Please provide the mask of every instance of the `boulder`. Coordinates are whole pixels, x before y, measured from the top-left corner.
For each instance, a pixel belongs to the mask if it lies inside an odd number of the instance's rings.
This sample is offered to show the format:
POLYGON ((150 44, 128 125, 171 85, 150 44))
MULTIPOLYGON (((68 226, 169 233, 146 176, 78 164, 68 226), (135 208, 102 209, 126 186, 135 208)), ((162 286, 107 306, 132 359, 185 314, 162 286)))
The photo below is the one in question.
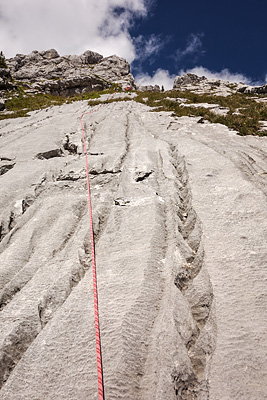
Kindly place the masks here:
POLYGON ((173 88, 180 88, 181 86, 190 85, 196 85, 203 81, 207 80, 207 78, 203 76, 201 77, 191 73, 188 73, 182 76, 178 76, 175 78, 173 88))
POLYGON ((158 85, 141 85, 143 86, 138 86, 137 89, 138 91, 145 92, 160 92, 160 86, 158 85))
POLYGON ((103 58, 103 56, 96 52, 95 52, 88 50, 81 55, 81 60, 84 61, 85 64, 96 64, 102 60, 103 58))
POLYGON ((49 50, 40 52, 40 54, 41 54, 43 58, 50 59, 54 59, 60 57, 58 53, 55 49, 51 49, 49 50))

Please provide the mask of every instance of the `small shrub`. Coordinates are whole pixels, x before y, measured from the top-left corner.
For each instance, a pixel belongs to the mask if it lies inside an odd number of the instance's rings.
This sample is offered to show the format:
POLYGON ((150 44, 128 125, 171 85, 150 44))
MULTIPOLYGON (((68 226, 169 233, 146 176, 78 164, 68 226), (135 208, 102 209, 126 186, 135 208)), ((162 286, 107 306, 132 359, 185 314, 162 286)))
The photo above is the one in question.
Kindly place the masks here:
POLYGON ((2 51, 0 53, 0 68, 7 68, 7 66, 6 62, 5 57, 2 51))

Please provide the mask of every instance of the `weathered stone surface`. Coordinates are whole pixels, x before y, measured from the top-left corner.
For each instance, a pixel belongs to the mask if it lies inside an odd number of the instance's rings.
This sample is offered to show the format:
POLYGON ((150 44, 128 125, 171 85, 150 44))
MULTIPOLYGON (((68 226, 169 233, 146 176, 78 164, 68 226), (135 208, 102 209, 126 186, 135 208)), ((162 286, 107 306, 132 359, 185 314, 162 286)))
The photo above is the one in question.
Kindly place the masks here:
POLYGON ((134 88, 134 79, 130 72, 130 67, 125 59, 115 56, 104 58, 100 54, 90 51, 85 51, 81 56, 73 55, 59 56, 56 50, 53 49, 41 52, 35 51, 27 55, 16 55, 16 57, 6 60, 14 79, 25 84, 28 88, 28 92, 33 93, 41 91, 55 95, 71 95, 83 93, 95 90, 102 90, 111 86, 112 82, 124 87, 129 86, 134 88))
POLYGON ((51 49, 49 50, 40 52, 41 56, 44 58, 48 59, 52 59, 59 58, 60 56, 56 50, 55 49, 51 49))
POLYGON ((84 152, 81 143, 80 114, 87 112, 83 118, 89 164, 94 223, 105 390, 105 399, 154 400, 257 400, 267 398, 267 364, 266 225, 266 170, 267 138, 241 137, 219 124, 198 124, 199 118, 173 118, 170 113, 153 113, 150 108, 133 101, 124 101, 91 108, 83 101, 31 113, 31 117, 0 121, 1 166, 10 165, 0 177, 0 239, 0 358, 1 400, 63 399, 78 400, 97 398, 97 382, 94 325, 94 315, 89 226, 84 152))
POLYGON ((93 69, 94 73, 98 75, 102 78, 122 85, 124 89, 127 86, 131 87, 135 87, 134 83, 134 79, 130 72, 130 65, 126 60, 115 55, 109 57, 103 58, 99 63, 95 65, 93 69))

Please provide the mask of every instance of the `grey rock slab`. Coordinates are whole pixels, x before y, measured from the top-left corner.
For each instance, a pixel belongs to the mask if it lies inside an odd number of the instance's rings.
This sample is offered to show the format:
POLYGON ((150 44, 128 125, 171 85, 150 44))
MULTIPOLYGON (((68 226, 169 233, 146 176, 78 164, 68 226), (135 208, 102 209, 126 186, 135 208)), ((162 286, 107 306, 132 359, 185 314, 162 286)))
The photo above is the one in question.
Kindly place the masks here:
POLYGON ((210 365, 209 382, 210 399, 218 400, 267 398, 266 385, 266 353, 267 349, 266 336, 267 321, 265 311, 267 300, 265 288, 267 279, 266 262, 266 239, 267 235, 266 214, 266 177, 263 173, 266 168, 266 139, 249 137, 242 139, 219 125, 204 127, 195 126, 187 118, 188 130, 181 126, 178 139, 172 134, 172 144, 176 143, 187 162, 194 207, 203 224, 205 255, 205 262, 213 287, 216 310, 217 335, 216 348, 210 365))
MULTIPOLYGON (((96 254, 103 367, 106 399, 158 400, 205 399, 218 400, 267 398, 266 386, 266 279, 266 138, 240 137, 220 124, 198 124, 199 118, 174 118, 171 113, 155 113, 148 107, 130 100, 88 107, 87 102, 80 102, 32 112, 29 117, 0 122, 1 165, 14 165, 0 176, 1 229, 0 240, 0 356, 1 400, 73 399, 97 398, 97 381, 90 240, 84 153, 80 120, 81 114, 85 134, 90 177, 96 254)), ((52 52, 45 56, 58 60, 57 55, 52 52)), ((34 52, 31 57, 40 57, 34 52)))
POLYGON ((223 157, 218 157, 214 151, 202 145, 198 148, 197 144, 193 155, 189 149, 188 141, 185 140, 180 147, 191 165, 189 172, 194 171, 191 175, 193 191, 195 199, 195 207, 204 225, 205 237, 206 265, 212 280, 216 302, 217 340, 215 353, 212 361, 209 379, 210 389, 210 399, 231 399, 246 398, 250 399, 267 398, 265 383, 267 378, 266 371, 266 357, 267 347, 266 342, 259 339, 267 329, 267 322, 265 311, 267 300, 265 290, 267 277, 266 272, 266 198, 262 192, 242 177, 242 173, 223 157))

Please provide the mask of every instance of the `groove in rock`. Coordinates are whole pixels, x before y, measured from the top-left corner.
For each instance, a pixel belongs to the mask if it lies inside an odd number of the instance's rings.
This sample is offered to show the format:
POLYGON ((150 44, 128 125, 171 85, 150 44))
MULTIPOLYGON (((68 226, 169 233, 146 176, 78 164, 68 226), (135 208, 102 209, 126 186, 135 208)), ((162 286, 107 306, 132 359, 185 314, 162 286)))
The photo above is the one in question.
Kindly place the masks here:
POLYGON ((188 247, 192 252, 191 256, 188 255, 188 249, 185 253, 185 246, 181 246, 181 251, 187 261, 177 274, 175 278, 174 282, 177 287, 190 304, 193 320, 196 322, 197 330, 192 333, 191 337, 186 344, 188 354, 192 367, 192 372, 179 371, 173 372, 173 378, 175 389, 175 393, 178 400, 197 399, 200 390, 206 393, 205 398, 208 398, 208 391, 204 373, 206 368, 207 356, 206 358, 207 350, 199 339, 209 318, 212 305, 213 297, 212 288, 207 274, 202 274, 204 251, 201 243, 202 231, 201 223, 192 205, 191 194, 188 173, 185 164, 184 159, 180 157, 176 150, 172 150, 172 155, 174 166, 177 172, 180 202, 178 213, 179 220, 178 229, 188 247), (200 274, 205 284, 199 288, 196 284, 196 280, 200 274))

